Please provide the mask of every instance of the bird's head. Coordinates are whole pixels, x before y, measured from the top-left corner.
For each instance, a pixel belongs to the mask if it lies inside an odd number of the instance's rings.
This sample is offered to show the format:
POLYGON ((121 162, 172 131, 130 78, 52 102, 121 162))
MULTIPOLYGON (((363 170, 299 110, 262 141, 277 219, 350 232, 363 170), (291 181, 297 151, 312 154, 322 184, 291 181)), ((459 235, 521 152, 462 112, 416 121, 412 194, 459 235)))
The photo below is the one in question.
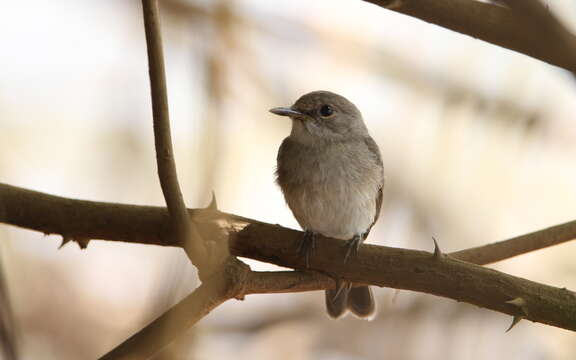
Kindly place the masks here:
POLYGON ((315 91, 304 95, 297 100, 291 107, 279 107, 269 110, 276 115, 287 116, 292 119, 292 127, 291 138, 299 142, 312 144, 313 142, 322 140, 333 141, 344 140, 349 138, 366 136, 368 133, 361 114, 355 105, 342 96, 328 91, 315 91))

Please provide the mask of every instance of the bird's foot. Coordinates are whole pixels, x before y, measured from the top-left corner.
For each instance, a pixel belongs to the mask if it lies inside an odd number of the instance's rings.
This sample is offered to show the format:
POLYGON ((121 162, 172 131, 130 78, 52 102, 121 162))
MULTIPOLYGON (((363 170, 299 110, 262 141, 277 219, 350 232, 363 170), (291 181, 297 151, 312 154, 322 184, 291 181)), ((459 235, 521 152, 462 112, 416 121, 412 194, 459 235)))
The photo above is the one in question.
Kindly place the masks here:
POLYGON ((304 235, 300 241, 298 247, 298 251, 299 255, 304 256, 305 260, 306 268, 309 268, 309 263, 310 255, 315 248, 315 243, 316 233, 309 231, 305 231, 304 235))
POLYGON ((351 255, 356 256, 357 256, 358 252, 358 251, 363 240, 363 236, 361 235, 356 235, 351 239, 346 242, 346 244, 347 250, 344 259, 344 263, 346 263, 351 255))

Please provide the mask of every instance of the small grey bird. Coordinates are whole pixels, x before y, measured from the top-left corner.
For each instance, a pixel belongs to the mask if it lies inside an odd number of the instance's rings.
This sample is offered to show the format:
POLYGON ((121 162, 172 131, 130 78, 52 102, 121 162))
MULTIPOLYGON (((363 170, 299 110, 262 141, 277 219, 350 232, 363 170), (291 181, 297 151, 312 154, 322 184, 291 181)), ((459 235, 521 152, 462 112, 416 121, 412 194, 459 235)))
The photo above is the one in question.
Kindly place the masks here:
MULTIPOLYGON (((346 240, 348 248, 343 262, 357 252, 360 245, 366 238, 379 215, 382 202, 382 193, 384 182, 383 166, 378 146, 370 136, 358 108, 344 97, 328 91, 314 91, 299 98, 293 106, 274 108, 270 110, 274 114, 291 117, 292 123, 291 133, 281 144, 277 158, 277 181, 291 210, 305 233, 300 248, 308 263, 308 258, 313 245, 315 234, 346 240)), ((339 318, 349 310, 358 317, 370 319, 376 310, 373 296, 369 286, 355 287, 348 283, 337 289, 326 291, 326 303, 328 314, 334 318, 339 318)))

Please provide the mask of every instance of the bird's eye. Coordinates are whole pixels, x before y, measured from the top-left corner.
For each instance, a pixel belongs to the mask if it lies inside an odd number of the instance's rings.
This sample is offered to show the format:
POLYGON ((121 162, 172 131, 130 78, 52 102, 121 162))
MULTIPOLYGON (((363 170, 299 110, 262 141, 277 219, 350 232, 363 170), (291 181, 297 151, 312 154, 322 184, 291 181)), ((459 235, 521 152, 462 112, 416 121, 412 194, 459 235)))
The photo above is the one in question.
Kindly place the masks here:
POLYGON ((334 109, 329 105, 322 105, 319 110, 319 112, 320 116, 324 117, 328 117, 330 116, 334 113, 334 109))

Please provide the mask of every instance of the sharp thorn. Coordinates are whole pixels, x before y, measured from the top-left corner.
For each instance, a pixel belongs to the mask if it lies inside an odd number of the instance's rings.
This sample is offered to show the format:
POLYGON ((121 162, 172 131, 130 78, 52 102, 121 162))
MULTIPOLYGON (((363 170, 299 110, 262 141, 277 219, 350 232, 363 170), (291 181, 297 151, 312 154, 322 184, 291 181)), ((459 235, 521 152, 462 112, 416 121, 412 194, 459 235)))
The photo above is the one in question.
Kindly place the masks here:
POLYGON ((58 247, 58 251, 59 250, 63 247, 69 242, 72 240, 70 237, 63 235, 62 236, 62 240, 60 246, 58 247))
POLYGON ((523 319, 523 316, 521 316, 517 315, 513 317, 513 320, 511 324, 505 332, 507 333, 508 332, 515 326, 523 319))
POLYGON ((81 250, 82 249, 86 249, 90 240, 91 239, 81 238, 77 238, 75 239, 74 239, 78 244, 81 250))
POLYGON ((434 238, 436 237, 432 237, 434 244, 434 257, 437 259, 441 259, 443 256, 444 255, 440 248, 436 239, 434 238))
POLYGON ((213 210, 217 211, 218 209, 218 207, 215 193, 216 192, 212 191, 212 197, 210 203, 207 208, 209 210, 213 210))

